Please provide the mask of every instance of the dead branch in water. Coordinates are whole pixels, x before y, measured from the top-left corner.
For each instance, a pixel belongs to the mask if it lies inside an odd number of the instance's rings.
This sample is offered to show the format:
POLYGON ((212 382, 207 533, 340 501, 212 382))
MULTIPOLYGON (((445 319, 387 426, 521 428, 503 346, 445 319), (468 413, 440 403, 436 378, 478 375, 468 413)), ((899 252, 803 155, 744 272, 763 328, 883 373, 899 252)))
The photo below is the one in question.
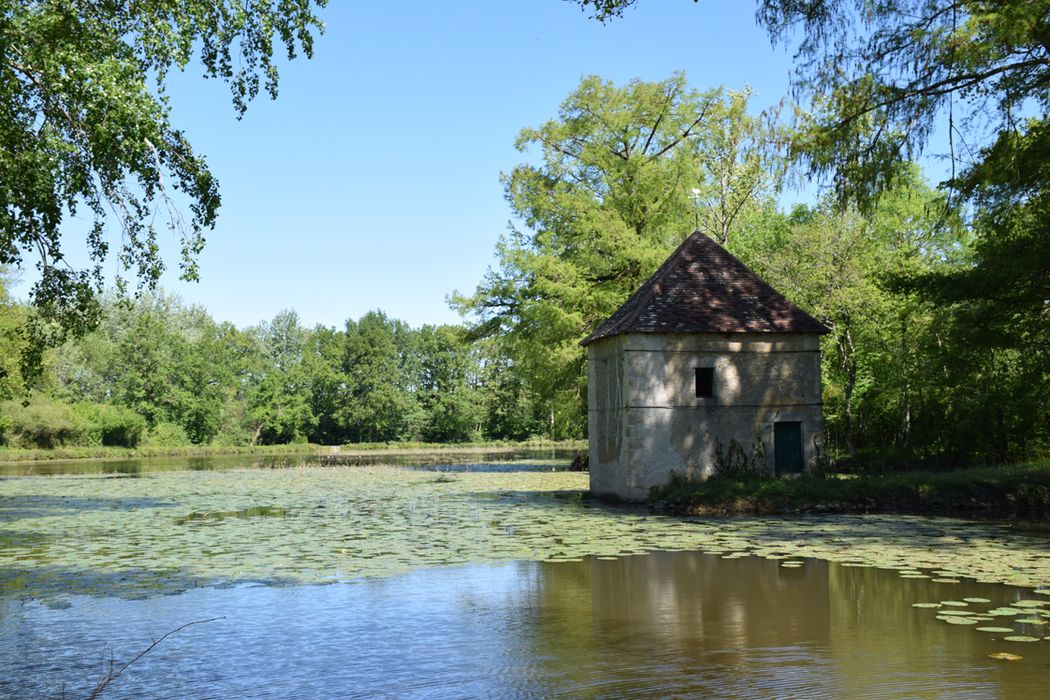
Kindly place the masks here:
POLYGON ((101 663, 103 670, 102 675, 95 687, 87 697, 87 700, 95 700, 109 684, 118 678, 130 667, 146 655, 167 638, 191 626, 210 622, 225 619, 225 616, 202 620, 192 621, 182 625, 166 633, 157 639, 153 640, 150 645, 118 669, 116 670, 111 650, 107 670, 104 656, 101 663))

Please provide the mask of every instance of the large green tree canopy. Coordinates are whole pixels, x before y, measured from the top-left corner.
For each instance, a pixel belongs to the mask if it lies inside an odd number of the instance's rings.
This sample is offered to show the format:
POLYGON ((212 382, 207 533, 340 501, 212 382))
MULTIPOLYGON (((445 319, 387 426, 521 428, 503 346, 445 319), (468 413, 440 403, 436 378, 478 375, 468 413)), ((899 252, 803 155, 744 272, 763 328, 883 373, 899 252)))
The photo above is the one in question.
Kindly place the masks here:
POLYGON ((489 273, 472 296, 454 296, 454 305, 474 319, 474 333, 501 337, 507 354, 530 381, 530 386, 548 401, 552 435, 580 435, 585 414, 585 354, 577 344, 602 320, 612 313, 697 225, 725 244, 776 184, 764 146, 771 140, 763 122, 747 114, 747 92, 691 89, 682 73, 658 83, 634 80, 622 87, 590 75, 562 103, 557 118, 519 133, 518 148, 541 161, 519 165, 503 178, 507 198, 519 222, 497 246, 498 268, 489 273))
MULTIPOLYGON (((795 43, 794 95, 807 109, 800 117, 790 150, 810 173, 829 176, 841 201, 853 201, 868 209, 906 173, 908 161, 931 148, 931 139, 950 163, 950 174, 943 186, 953 201, 970 203, 977 237, 970 268, 922 275, 913 283, 944 303, 970 303, 974 339, 1005 346, 1050 349, 1045 329, 1050 327, 1050 239, 1046 235, 1045 202, 1050 199, 1050 180, 1043 165, 1050 157, 1045 115, 1050 103, 1050 0, 758 0, 757 18, 775 40, 795 43)), ((602 22, 616 16, 637 0, 577 0, 602 22)))
POLYGON ((323 28, 315 12, 328 0, 0 0, 0 265, 23 269, 33 259, 40 276, 31 293, 34 304, 63 330, 81 331, 93 323, 97 308, 92 296, 102 287, 102 263, 111 252, 117 255, 123 269, 152 287, 164 268, 153 221, 160 220, 175 230, 181 241, 181 268, 184 279, 196 278, 196 256, 204 245, 203 232, 214 224, 220 201, 216 179, 182 132, 170 123, 165 81, 171 69, 183 69, 196 58, 207 77, 223 79, 231 86, 234 107, 239 115, 261 89, 276 97, 278 80, 275 46, 282 45, 288 58, 312 54, 314 37, 323 28), (62 223, 85 208, 92 225, 87 236, 90 264, 81 270, 67 264, 61 243, 62 223))
MULTIPOLYGON (((980 152, 1005 131, 1024 131, 1026 114, 1046 112, 1050 96, 1050 0, 761 0, 757 0, 757 19, 775 42, 791 43, 795 46, 793 91, 807 109, 793 150, 817 172, 831 175, 840 193, 866 199, 885 189, 904 164, 924 150, 938 127, 942 127, 952 159, 967 166, 984 160, 980 152)), ((617 17, 639 0, 576 0, 602 22, 617 17)))

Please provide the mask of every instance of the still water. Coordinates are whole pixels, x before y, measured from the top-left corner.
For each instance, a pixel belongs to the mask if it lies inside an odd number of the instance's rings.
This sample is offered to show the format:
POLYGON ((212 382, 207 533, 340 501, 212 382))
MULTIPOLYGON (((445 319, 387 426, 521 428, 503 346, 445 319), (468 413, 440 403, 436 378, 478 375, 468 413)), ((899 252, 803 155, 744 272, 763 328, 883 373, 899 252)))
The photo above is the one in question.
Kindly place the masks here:
POLYGON ((104 692, 106 698, 519 697, 638 697, 1045 698, 1050 673, 1050 548, 1044 537, 1007 527, 942 519, 862 517, 679 519, 594 504, 582 497, 587 475, 551 470, 550 463, 449 465, 428 468, 303 466, 259 469, 244 461, 241 468, 192 471, 140 470, 140 478, 93 474, 7 477, 0 484, 0 698, 84 697, 95 683, 102 654, 125 662, 166 632, 190 621, 219 617, 170 636, 104 692), (1002 651, 1024 657, 1016 662, 988 658, 1002 651))

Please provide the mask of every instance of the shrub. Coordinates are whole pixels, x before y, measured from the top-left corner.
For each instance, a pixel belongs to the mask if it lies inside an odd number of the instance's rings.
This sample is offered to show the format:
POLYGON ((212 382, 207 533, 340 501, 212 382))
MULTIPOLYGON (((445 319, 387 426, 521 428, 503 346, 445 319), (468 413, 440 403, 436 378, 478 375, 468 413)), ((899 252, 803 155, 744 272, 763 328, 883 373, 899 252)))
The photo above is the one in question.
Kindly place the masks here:
POLYGON ((147 431, 143 445, 151 447, 180 447, 190 445, 191 441, 186 431, 178 424, 162 422, 147 431))
POLYGON ((17 401, 8 401, 3 403, 0 409, 8 426, 5 430, 6 441, 13 446, 20 447, 54 448, 66 445, 80 444, 87 438, 91 428, 90 424, 77 414, 70 405, 60 401, 44 397, 34 397, 27 406, 17 401))
POLYGON ((74 410, 86 424, 84 443, 96 446, 112 446, 133 448, 138 446, 146 429, 146 422, 144 418, 128 408, 114 405, 89 403, 85 402, 74 406, 74 410))

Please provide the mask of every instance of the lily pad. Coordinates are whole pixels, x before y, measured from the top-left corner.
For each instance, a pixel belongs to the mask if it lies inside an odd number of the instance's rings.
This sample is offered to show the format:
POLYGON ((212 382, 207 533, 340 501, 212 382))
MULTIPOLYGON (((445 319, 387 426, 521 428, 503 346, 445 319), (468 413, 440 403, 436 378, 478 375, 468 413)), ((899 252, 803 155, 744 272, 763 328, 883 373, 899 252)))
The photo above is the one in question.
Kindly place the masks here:
POLYGON ((941 605, 956 607, 967 607, 968 603, 967 602, 951 600, 941 601, 941 605))
POLYGON ((1023 657, 1019 655, 1006 652, 996 652, 988 654, 989 658, 997 660, 1012 661, 1019 661, 1023 659, 1023 657))
POLYGON ((1023 635, 1015 635, 1011 636, 1002 637, 1006 641, 1019 642, 1036 642, 1040 641, 1040 638, 1031 636, 1023 635))
POLYGON ((950 624, 961 625, 974 625, 979 623, 979 620, 969 617, 943 617, 942 620, 950 624))
POLYGON ((922 608, 939 608, 943 605, 940 603, 913 603, 911 607, 922 608))
POLYGON ((982 632, 995 633, 1008 634, 1014 632, 1013 628, 998 627, 990 626, 988 627, 977 627, 976 630, 982 632))
POLYGON ((990 599, 978 597, 967 597, 962 600, 968 603, 987 603, 991 602, 990 599))

